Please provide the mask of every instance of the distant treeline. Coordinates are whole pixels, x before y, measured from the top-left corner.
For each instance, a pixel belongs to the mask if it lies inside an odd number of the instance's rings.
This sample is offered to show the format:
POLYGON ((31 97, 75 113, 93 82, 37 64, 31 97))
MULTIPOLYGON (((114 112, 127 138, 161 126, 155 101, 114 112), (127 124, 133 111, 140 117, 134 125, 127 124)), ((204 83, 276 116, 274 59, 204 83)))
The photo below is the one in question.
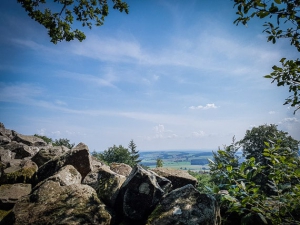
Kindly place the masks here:
POLYGON ((209 163, 208 159, 191 159, 191 165, 205 165, 209 163))

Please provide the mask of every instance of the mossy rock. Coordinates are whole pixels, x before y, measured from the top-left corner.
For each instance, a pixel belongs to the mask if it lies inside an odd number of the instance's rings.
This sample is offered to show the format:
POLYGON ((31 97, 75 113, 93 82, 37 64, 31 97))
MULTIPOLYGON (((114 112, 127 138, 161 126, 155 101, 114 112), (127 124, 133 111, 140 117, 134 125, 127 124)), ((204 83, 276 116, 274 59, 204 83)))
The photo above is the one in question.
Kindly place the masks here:
MULTIPOLYGON (((0 183, 5 184, 24 183, 32 183, 32 182, 35 178, 35 176, 37 169, 33 167, 27 167, 25 168, 21 168, 15 171, 10 172, 9 170, 7 171, 4 170, 4 172, 2 176, 1 175, 0 183)), ((8 167, 6 170, 9 169, 8 167)))

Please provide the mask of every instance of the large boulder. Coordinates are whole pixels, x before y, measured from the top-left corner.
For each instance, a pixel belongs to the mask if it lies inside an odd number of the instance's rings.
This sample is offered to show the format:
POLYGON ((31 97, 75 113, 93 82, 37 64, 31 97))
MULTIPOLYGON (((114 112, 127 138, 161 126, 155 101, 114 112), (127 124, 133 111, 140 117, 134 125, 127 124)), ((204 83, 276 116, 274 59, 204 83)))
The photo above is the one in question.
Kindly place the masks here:
POLYGON ((116 173, 124 176, 128 177, 132 170, 132 169, 129 165, 122 163, 111 163, 110 165, 110 169, 116 173))
POLYGON ((185 224, 192 225, 220 225, 221 223, 220 211, 219 207, 215 198, 210 195, 202 194, 190 184, 189 184, 181 188, 176 189, 167 194, 160 202, 155 209, 148 218, 146 225, 181 225, 185 224))
POLYGON ((23 143, 29 146, 35 146, 37 147, 46 146, 47 144, 44 140, 38 137, 31 135, 24 135, 16 133, 13 139, 14 141, 18 142, 23 143))
POLYGON ((1 172, 0 183, 1 184, 5 184, 24 183, 30 183, 34 182, 35 179, 35 175, 38 169, 37 165, 33 162, 30 160, 12 160, 9 164, 10 166, 6 168, 1 172))
POLYGON ((48 224, 70 224, 74 225, 85 224, 95 224, 110 225, 112 216, 106 208, 106 207, 98 198, 94 189, 87 185, 75 184, 65 186, 61 186, 60 183, 52 180, 48 180, 44 183, 30 195, 21 199, 21 200, 16 203, 12 211, 15 225, 20 225, 29 224, 33 225, 48 224))
POLYGON ((67 165, 72 165, 81 174, 82 178, 83 179, 92 169, 91 159, 89 154, 89 150, 87 146, 83 143, 79 143, 76 147, 62 155, 54 158, 50 160, 44 164, 38 169, 37 176, 37 182, 39 182, 55 174, 58 170, 67 165))
POLYGON ((11 139, 5 136, 0 136, 0 145, 5 145, 11 142, 11 139))
POLYGON ((106 204, 111 207, 115 206, 116 199, 118 195, 120 189, 122 185, 126 179, 126 177, 118 174, 110 170, 111 169, 107 166, 103 165, 102 167, 98 167, 89 173, 84 179, 82 183, 88 185, 92 187, 96 190, 97 193, 99 198, 106 204))
POLYGON ((172 182, 172 186, 173 190, 184 186, 188 184, 192 184, 195 188, 196 187, 198 182, 196 178, 190 175, 188 172, 180 170, 166 168, 162 167, 159 167, 152 170, 153 171, 161 176, 162 176, 168 179, 172 182))
POLYGON ((38 150, 31 147, 31 148, 25 144, 14 141, 13 141, 8 144, 4 146, 3 147, 3 148, 12 152, 15 154, 14 158, 17 159, 22 159, 24 158, 33 156, 37 151, 38 150))
POLYGON ((141 223, 151 212, 156 205, 161 199, 164 194, 166 194, 171 187, 171 182, 167 179, 158 175, 153 172, 145 170, 139 165, 134 168, 129 176, 122 186, 118 198, 117 202, 119 217, 124 216, 125 221, 134 221, 131 223, 137 224, 141 223))
POLYGON ((12 209, 14 205, 20 198, 29 194, 30 194, 31 190, 31 184, 28 184, 18 183, 16 184, 4 184, 0 186, 0 209, 5 210, 12 209))
POLYGON ((34 161, 38 166, 39 167, 41 166, 48 161, 55 158, 56 157, 60 156, 70 151, 70 149, 64 146, 53 146, 55 147, 51 147, 43 148, 37 153, 32 157, 32 161, 34 161))
POLYGON ((15 153, 8 149, 6 149, 0 146, 0 161, 4 162, 2 163, 7 163, 14 159, 16 154, 17 153, 15 153))
POLYGON ((57 182, 62 186, 66 186, 74 184, 80 184, 82 179, 81 174, 71 165, 67 165, 63 167, 59 170, 59 171, 45 180, 44 180, 34 187, 34 190, 38 189, 42 184, 50 180, 57 182))

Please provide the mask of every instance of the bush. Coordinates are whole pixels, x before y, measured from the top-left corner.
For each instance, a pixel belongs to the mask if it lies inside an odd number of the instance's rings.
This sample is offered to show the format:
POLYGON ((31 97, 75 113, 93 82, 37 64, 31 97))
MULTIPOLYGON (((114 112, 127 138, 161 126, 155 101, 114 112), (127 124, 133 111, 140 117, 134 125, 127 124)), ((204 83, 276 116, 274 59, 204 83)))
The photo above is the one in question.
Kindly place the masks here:
MULTIPOLYGON (((234 213, 238 214, 240 219, 240 224, 253 224, 254 220, 259 221, 263 224, 300 224, 300 216, 298 212, 300 208, 300 163, 299 156, 295 157, 294 153, 290 148, 281 146, 281 140, 271 140, 265 143, 266 147, 262 153, 261 158, 266 164, 256 161, 254 157, 249 158, 237 165, 227 164, 225 160, 211 161, 210 164, 214 178, 218 187, 214 189, 214 193, 218 194, 220 190, 227 190, 228 194, 221 195, 220 201, 221 205, 224 210, 224 224, 228 218, 227 224, 233 224, 229 217, 234 213), (267 191, 261 184, 265 183, 272 192, 267 191), (264 182, 260 182, 263 176, 264 182)), ((233 147, 231 146, 223 150, 219 150, 216 156, 222 159, 227 156, 228 150, 233 147)))

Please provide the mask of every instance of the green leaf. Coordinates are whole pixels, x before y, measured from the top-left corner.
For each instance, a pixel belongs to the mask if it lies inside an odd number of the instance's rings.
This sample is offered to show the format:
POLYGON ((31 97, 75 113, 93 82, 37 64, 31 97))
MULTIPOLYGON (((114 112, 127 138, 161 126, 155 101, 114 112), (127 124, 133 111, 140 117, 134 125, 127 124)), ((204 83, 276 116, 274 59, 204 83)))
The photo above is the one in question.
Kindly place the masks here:
POLYGON ((281 4, 281 0, 274 0, 275 3, 280 4, 281 4))
POLYGON ((231 165, 227 165, 226 168, 228 172, 231 172, 232 170, 232 166, 231 165))
POLYGON ((229 195, 224 195, 223 197, 227 200, 231 202, 237 202, 237 199, 229 195))
POLYGON ((260 213, 258 213, 258 215, 263 222, 264 224, 268 224, 268 223, 265 217, 260 213))

